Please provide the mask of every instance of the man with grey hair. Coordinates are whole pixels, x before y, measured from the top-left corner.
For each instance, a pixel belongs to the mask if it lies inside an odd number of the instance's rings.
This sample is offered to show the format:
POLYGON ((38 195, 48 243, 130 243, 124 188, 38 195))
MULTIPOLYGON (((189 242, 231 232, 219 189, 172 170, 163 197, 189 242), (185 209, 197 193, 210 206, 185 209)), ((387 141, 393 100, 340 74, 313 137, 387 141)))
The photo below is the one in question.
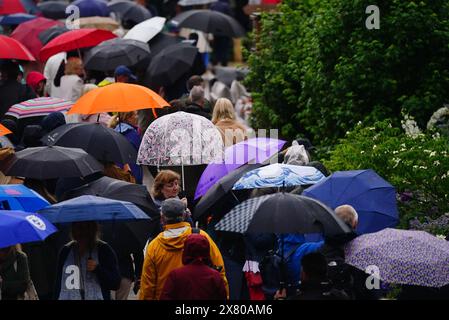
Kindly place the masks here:
POLYGON ((358 222, 358 214, 356 210, 350 205, 341 205, 335 209, 335 214, 342 220, 351 228, 354 230, 357 228, 358 222))
POLYGON ((140 286, 139 300, 159 300, 165 281, 172 270, 183 266, 182 259, 184 243, 188 236, 193 233, 198 233, 204 236, 208 239, 210 246, 210 259, 213 265, 220 273, 225 283, 228 296, 229 296, 229 288, 225 273, 223 258, 217 246, 207 233, 198 229, 192 229, 191 225, 184 220, 187 218, 186 204, 182 201, 175 198, 170 198, 163 202, 161 208, 161 219, 164 229, 146 248, 140 286))
POLYGON ((190 105, 186 106, 185 109, 186 112, 196 114, 204 117, 210 120, 211 120, 211 116, 209 112, 208 113, 204 107, 205 102, 204 89, 200 86, 195 86, 191 89, 189 98, 190 102, 190 105))

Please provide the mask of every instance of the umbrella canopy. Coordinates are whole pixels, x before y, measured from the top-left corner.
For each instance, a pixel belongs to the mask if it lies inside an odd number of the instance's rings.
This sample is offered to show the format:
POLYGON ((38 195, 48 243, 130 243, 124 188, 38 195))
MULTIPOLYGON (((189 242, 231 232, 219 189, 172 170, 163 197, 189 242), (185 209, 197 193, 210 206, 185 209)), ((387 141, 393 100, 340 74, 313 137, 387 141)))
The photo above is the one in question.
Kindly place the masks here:
POLYGON ((0 136, 4 136, 12 133, 9 129, 4 126, 0 124, 0 136))
POLYGON ((388 283, 412 285, 430 287, 440 287, 449 284, 449 242, 422 231, 400 230, 388 228, 378 232, 360 236, 353 240, 345 246, 345 262, 361 270, 366 271, 369 266, 376 266, 379 270, 380 279, 388 283))
POLYGON ((42 139, 47 145, 52 145, 73 148, 79 148, 84 150, 98 160, 104 162, 125 163, 135 163, 136 159, 136 151, 130 142, 121 134, 110 128, 105 127, 98 123, 70 123, 61 126, 52 131, 42 139))
POLYGON ((182 13, 173 18, 170 22, 178 28, 189 28, 221 36, 238 37, 242 37, 245 35, 245 31, 238 21, 231 17, 218 11, 207 10, 190 10, 182 13))
POLYGON ((8 210, 18 210, 30 212, 35 212, 40 209, 49 205, 49 202, 37 193, 23 185, 0 185, 0 208, 8 210))
POLYGON ((58 203, 39 210, 39 213, 53 223, 65 223, 85 221, 102 221, 125 220, 143 220, 151 218, 135 205, 129 202, 115 200, 99 197, 86 195, 58 203))
POLYGON ((115 39, 108 40, 93 48, 86 54, 84 61, 85 68, 89 70, 108 71, 115 70, 116 67, 123 65, 130 67, 135 65, 144 60, 149 58, 151 52, 147 43, 135 40, 117 38, 115 39))
POLYGON ((8 115, 15 118, 20 119, 32 117, 36 117, 45 116, 53 112, 62 112, 64 113, 70 109, 73 105, 72 101, 67 101, 62 99, 49 97, 41 97, 39 98, 31 99, 18 104, 13 105, 8 111, 5 115, 8 115))
POLYGON ((181 6, 193 6, 210 4, 219 1, 217 0, 180 0, 179 2, 178 0, 178 5, 181 6))
POLYGON ((42 147, 28 148, 21 151, 17 152, 11 157, 0 165, 0 169, 6 175, 23 177, 40 180, 52 179, 64 177, 75 177, 86 176, 99 171, 103 171, 103 166, 91 156, 84 151, 80 149, 46 146, 48 147, 42 147))
POLYGON ((347 204, 353 206, 359 214, 357 232, 362 234, 381 230, 388 227, 393 227, 397 225, 398 221, 398 213, 395 188, 372 170, 357 170, 353 171, 346 171, 336 172, 321 182, 305 190, 304 195, 321 201, 333 209, 341 205, 347 204))
POLYGON ((41 44, 45 45, 52 40, 58 36, 71 30, 69 30, 69 29, 64 26, 55 26, 53 27, 43 31, 39 34, 39 40, 43 43, 41 44))
POLYGON ((0 15, 6 15, 20 13, 27 13, 27 11, 21 0, 5 0, 0 2, 0 15))
POLYGON ((79 23, 80 28, 91 28, 105 30, 113 31, 119 28, 120 24, 116 21, 113 19, 109 17, 100 17, 97 16, 93 17, 86 17, 75 20, 74 23, 75 24, 79 23))
POLYGON ((140 23, 151 18, 152 16, 151 12, 143 6, 134 2, 120 0, 116 1, 113 1, 108 4, 109 10, 114 13, 119 19, 125 27, 131 26, 132 27, 139 23, 140 23))
POLYGON ((96 16, 105 17, 109 16, 110 11, 107 5, 107 2, 99 0, 77 0, 70 4, 76 6, 79 8, 80 17, 92 17, 96 16))
POLYGON ((31 61, 35 61, 34 57, 29 50, 18 41, 10 37, 5 36, 0 34, 0 59, 13 59, 31 61))
POLYGON ((147 83, 156 83, 164 86, 168 86, 174 83, 193 68, 198 52, 197 48, 187 44, 175 44, 177 45, 170 46, 163 50, 153 57, 151 62, 146 72, 144 82, 147 83))
POLYGON ((140 23, 136 25, 131 29, 130 29, 124 37, 124 39, 131 39, 140 41, 145 42, 149 41, 162 31, 166 21, 166 18, 162 17, 154 17, 140 23))
POLYGON ((218 130, 212 123, 204 117, 189 113, 181 112, 178 112, 160 117, 151 123, 144 135, 139 149, 137 164, 162 166, 173 165, 190 165, 207 164, 211 161, 222 158, 223 148, 223 142, 220 134, 218 130))
POLYGON ((167 33, 162 32, 157 34, 157 35, 150 39, 149 43, 151 51, 151 56, 152 58, 158 54, 164 49, 169 47, 169 46, 181 43, 185 38, 172 35, 167 33))
POLYGON ((115 83, 91 91, 81 97, 68 113, 89 114, 94 114, 104 112, 125 112, 143 109, 151 109, 162 108, 170 104, 153 91, 145 87, 138 85, 122 83, 115 83))
POLYGON ((46 61, 50 57, 60 52, 65 52, 83 48, 92 47, 97 45, 104 41, 112 39, 118 37, 109 31, 96 29, 77 29, 62 34, 58 36, 45 45, 41 50, 39 54, 41 61, 46 61))
POLYGON ((56 232, 57 230, 53 225, 44 218, 37 214, 19 211, 6 211, 2 210, 0 213, 0 248, 4 248, 10 246, 20 243, 24 243, 44 240, 50 235, 56 232))
POLYGON ((11 33, 11 37, 22 43, 23 45, 27 47, 34 56, 37 57, 43 45, 39 38, 39 34, 43 31, 57 25, 62 26, 61 22, 41 17, 29 21, 21 24, 11 33))
POLYGON ((245 201, 237 206, 224 216, 215 227, 216 230, 240 233, 272 233, 281 234, 298 233, 302 234, 315 233, 323 233, 327 236, 334 236, 342 234, 351 233, 350 228, 341 220, 337 217, 333 211, 319 201, 306 197, 283 192, 254 198, 245 201))
POLYGON ((17 25, 37 18, 37 16, 24 13, 15 13, 17 14, 13 14, 4 16, 0 16, 0 25, 17 25))
POLYGON ((44 2, 38 3, 38 7, 44 17, 57 20, 60 19, 65 19, 67 15, 66 12, 66 8, 68 4, 68 2, 55 1, 48 1, 44 2))
POLYGON ((268 159, 281 149, 287 141, 268 138, 252 138, 227 147, 224 153, 224 163, 210 163, 201 177, 195 193, 195 199, 199 198, 207 192, 218 180, 242 165, 250 162, 257 163, 261 163, 268 159))
POLYGON ((282 164, 277 163, 245 173, 234 185, 233 190, 254 189, 254 188, 285 187, 307 185, 312 185, 321 181, 326 178, 320 171, 313 167, 282 164))

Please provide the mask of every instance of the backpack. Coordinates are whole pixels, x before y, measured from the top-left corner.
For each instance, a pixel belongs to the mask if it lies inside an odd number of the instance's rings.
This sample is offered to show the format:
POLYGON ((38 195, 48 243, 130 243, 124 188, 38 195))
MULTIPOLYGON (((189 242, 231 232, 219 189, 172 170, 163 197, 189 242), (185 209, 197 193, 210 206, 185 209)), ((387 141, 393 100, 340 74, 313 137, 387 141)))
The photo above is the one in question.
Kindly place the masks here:
POLYGON ((270 250, 267 255, 263 258, 259 264, 259 268, 261 276, 263 282, 262 289, 267 297, 272 297, 282 286, 286 287, 287 283, 285 283, 287 274, 287 263, 289 259, 303 243, 299 243, 292 248, 284 257, 284 263, 282 263, 282 256, 273 250, 270 250))

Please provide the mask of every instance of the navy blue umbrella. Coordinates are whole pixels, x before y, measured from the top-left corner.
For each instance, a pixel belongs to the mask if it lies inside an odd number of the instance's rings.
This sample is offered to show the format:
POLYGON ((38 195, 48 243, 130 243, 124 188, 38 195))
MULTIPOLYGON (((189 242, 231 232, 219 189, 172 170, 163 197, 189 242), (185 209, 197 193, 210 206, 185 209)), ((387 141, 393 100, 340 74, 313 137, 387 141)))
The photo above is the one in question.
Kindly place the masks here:
POLYGON ((94 196, 85 195, 76 198, 61 202, 57 204, 39 210, 40 215, 41 214, 53 223, 67 223, 85 221, 92 221, 139 220, 147 220, 151 218, 135 205, 129 202, 108 199, 94 196))
POLYGON ((58 230, 44 218, 37 214, 19 211, 0 210, 0 248, 4 248, 10 246, 21 243, 40 241, 44 240, 44 239, 58 230))
POLYGON ((12 14, 4 16, 0 16, 0 25, 18 25, 24 22, 26 22, 37 18, 37 16, 29 14, 21 13, 15 13, 17 14, 12 14))
POLYGON ((9 210, 19 210, 31 212, 34 212, 51 204, 37 193, 23 185, 17 184, 19 185, 0 185, 0 209, 9 210))
POLYGON ((99 0, 77 0, 70 4, 78 7, 80 12, 80 17, 89 17, 98 16, 105 17, 109 16, 110 11, 107 5, 107 2, 99 0))
POLYGON ((322 202, 333 209, 341 205, 347 204, 353 206, 359 214, 359 220, 356 232, 360 234, 375 232, 379 231, 385 228, 397 226, 398 220, 398 212, 396 200, 396 192, 394 187, 372 170, 368 170, 343 171, 335 172, 324 180, 305 190, 303 195, 316 199, 322 202))

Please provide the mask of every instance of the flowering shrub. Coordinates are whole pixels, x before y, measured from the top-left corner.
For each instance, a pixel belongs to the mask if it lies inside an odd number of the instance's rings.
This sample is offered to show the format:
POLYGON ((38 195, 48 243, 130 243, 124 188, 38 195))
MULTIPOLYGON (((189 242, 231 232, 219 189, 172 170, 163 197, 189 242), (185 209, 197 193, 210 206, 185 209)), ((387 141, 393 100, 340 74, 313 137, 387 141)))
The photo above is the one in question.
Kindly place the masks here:
POLYGON ((342 170, 372 169, 397 188, 401 221, 400 227, 409 228, 409 221, 413 219, 421 223, 425 223, 442 216, 449 211, 449 143, 446 137, 430 133, 419 133, 413 130, 413 119, 408 117, 403 122, 403 126, 408 134, 399 128, 393 127, 388 120, 378 122, 374 125, 366 127, 359 123, 353 131, 347 133, 345 138, 330 152, 330 159, 323 162, 331 171, 342 170))

